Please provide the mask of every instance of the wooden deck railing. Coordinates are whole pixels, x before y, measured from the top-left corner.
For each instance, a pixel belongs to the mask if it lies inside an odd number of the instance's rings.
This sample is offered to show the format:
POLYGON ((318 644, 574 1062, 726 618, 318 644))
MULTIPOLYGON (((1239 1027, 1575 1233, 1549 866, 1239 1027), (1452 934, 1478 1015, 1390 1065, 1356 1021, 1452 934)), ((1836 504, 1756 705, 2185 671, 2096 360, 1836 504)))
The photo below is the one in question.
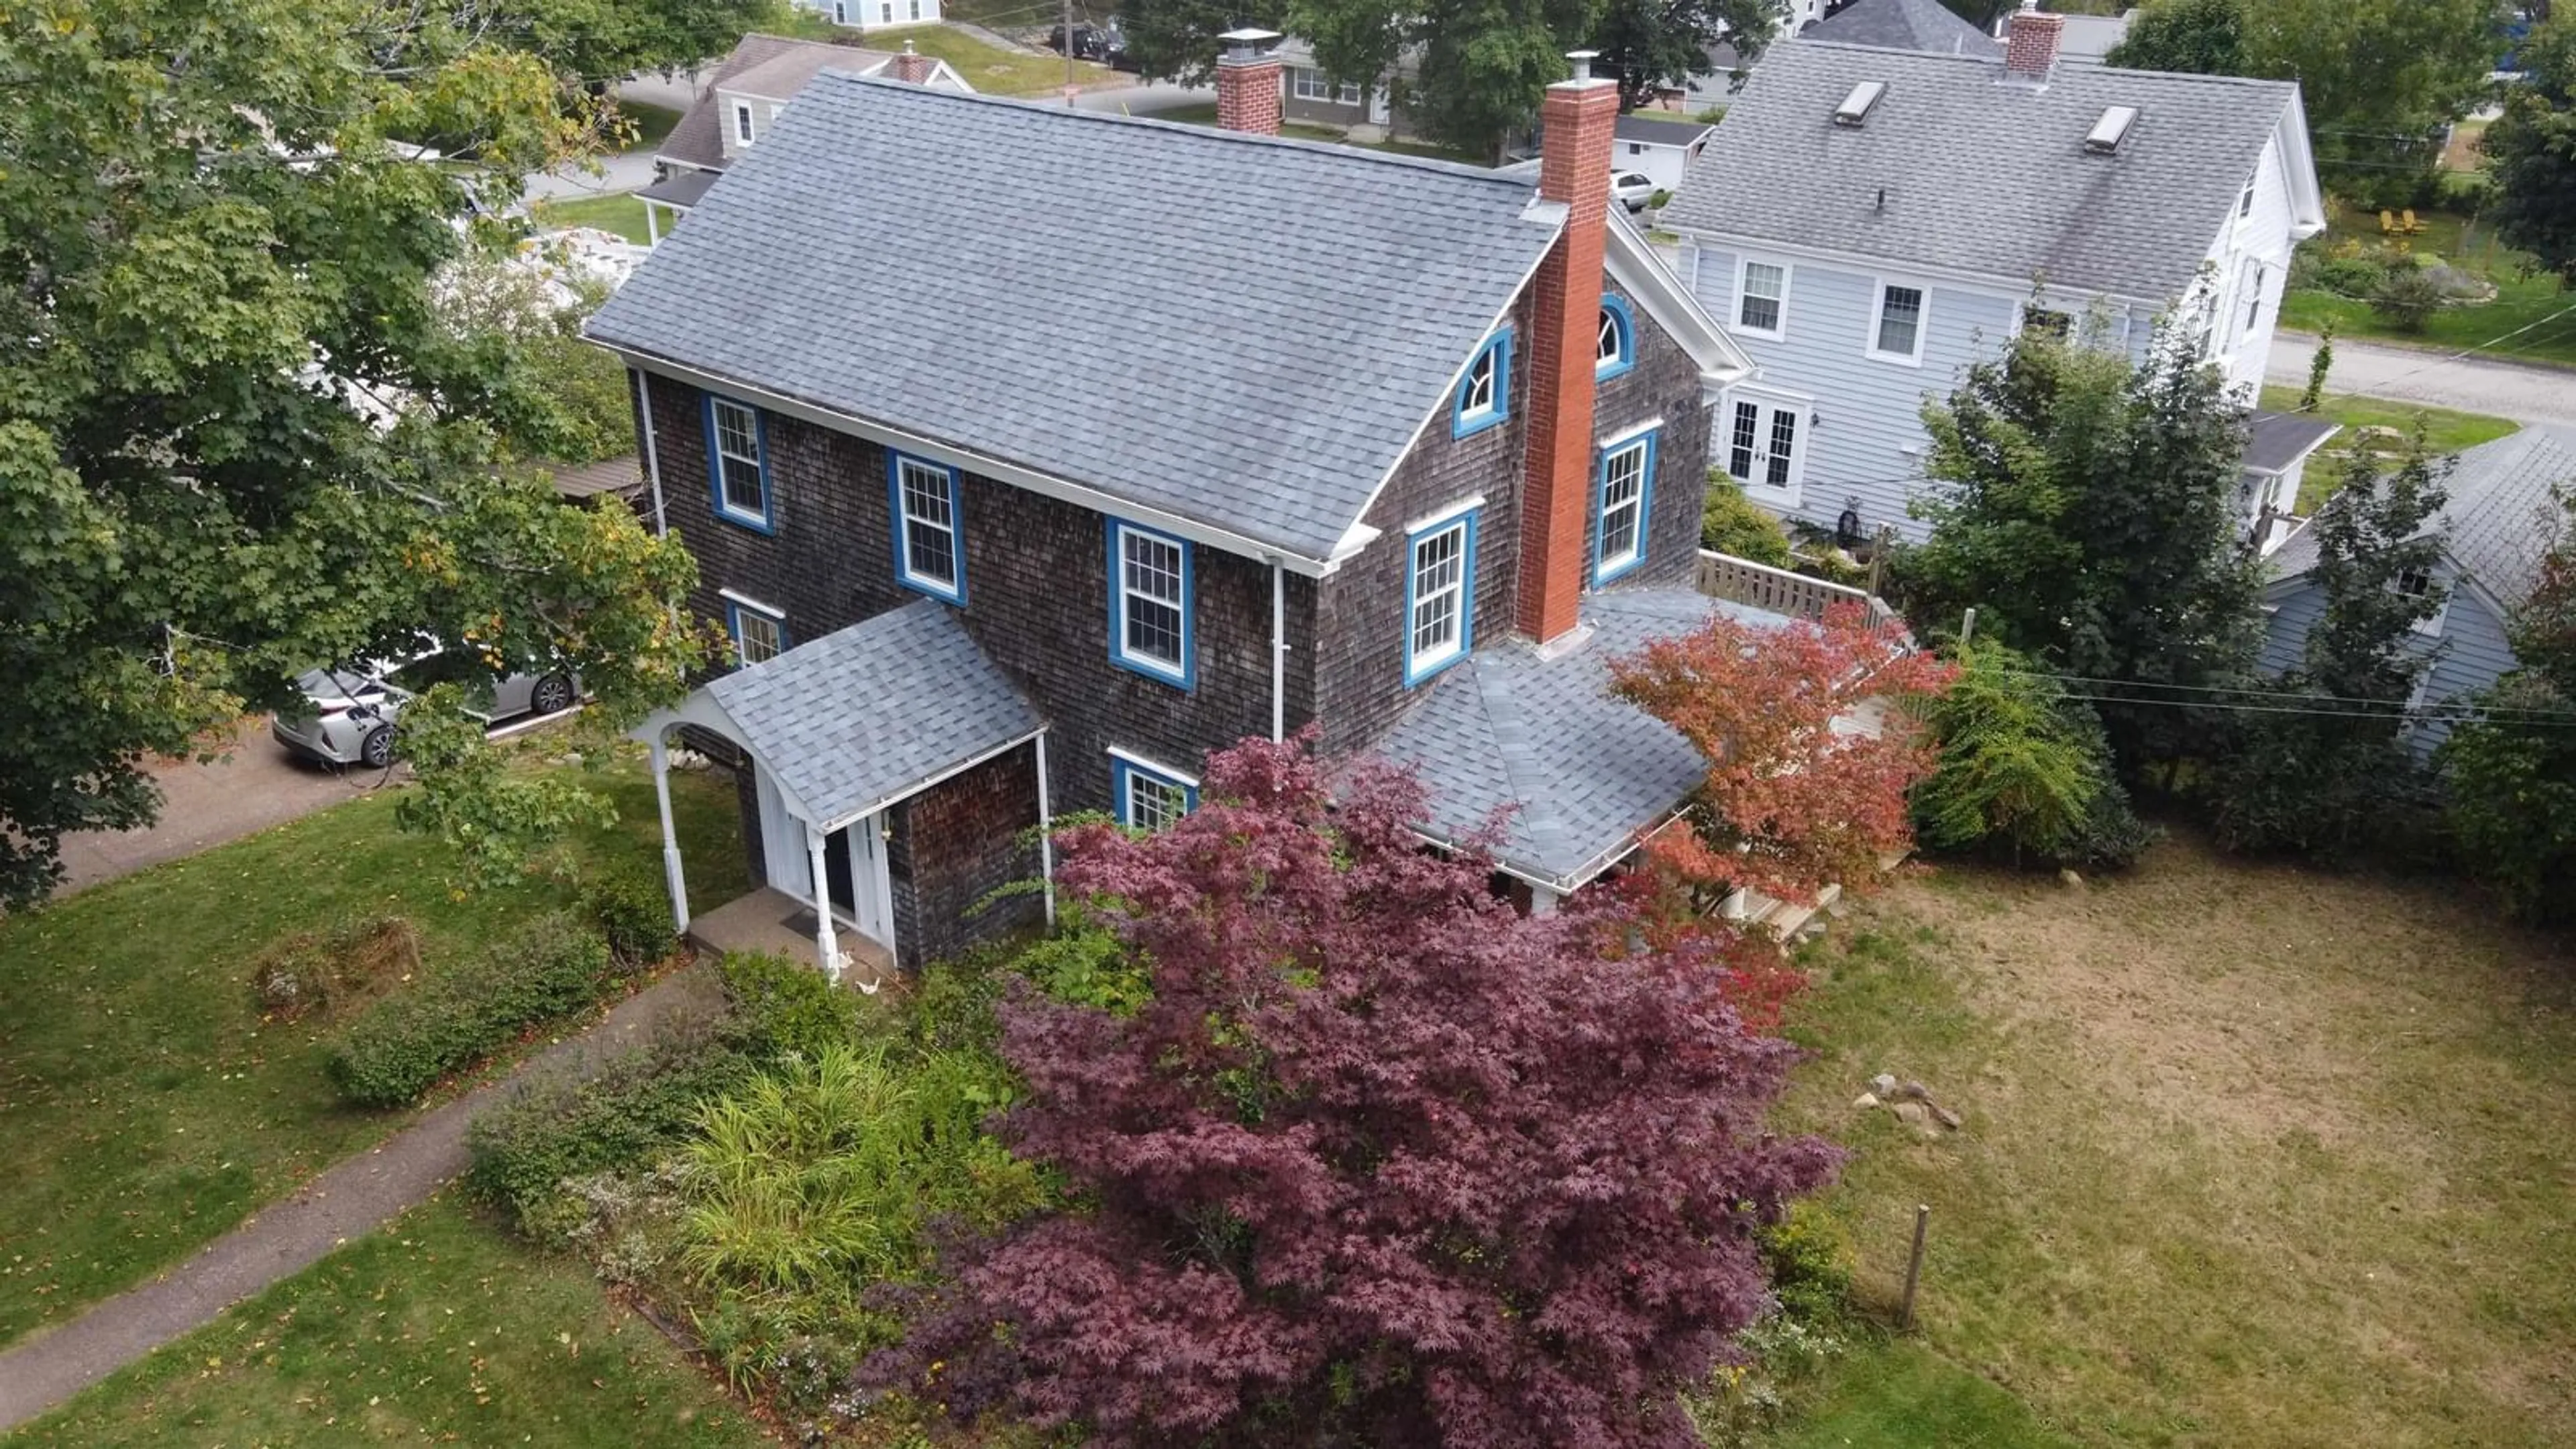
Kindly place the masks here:
POLYGON ((1698 555, 1696 587, 1702 594, 1796 618, 1819 621, 1834 604, 1857 604, 1863 607, 1872 630, 1903 632, 1906 626, 1890 605, 1863 589, 1809 576, 1742 558, 1704 549, 1698 555))

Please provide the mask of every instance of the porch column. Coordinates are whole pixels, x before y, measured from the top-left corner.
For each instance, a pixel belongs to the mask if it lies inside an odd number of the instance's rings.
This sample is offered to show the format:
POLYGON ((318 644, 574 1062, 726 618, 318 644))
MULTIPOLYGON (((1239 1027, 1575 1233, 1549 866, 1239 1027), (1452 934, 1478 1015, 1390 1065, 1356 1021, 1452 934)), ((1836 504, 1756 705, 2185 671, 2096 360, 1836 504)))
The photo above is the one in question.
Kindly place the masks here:
POLYGON ((837 985, 843 965, 838 956, 836 934, 830 913, 829 880, 827 873, 825 835, 808 821, 806 829, 817 918, 817 940, 818 958, 830 980, 837 985))
POLYGON ((677 843, 668 782, 668 746, 663 733, 657 730, 650 741, 650 758, 662 834, 666 884, 677 934, 686 934, 690 921, 681 856, 677 843))
POLYGON ((658 246, 658 209, 653 202, 647 200, 643 203, 648 225, 648 247, 658 246))
POLYGON ((1046 735, 1042 729, 1035 737, 1037 801, 1042 880, 1042 894, 1046 924, 1051 927, 1056 923, 1056 905, 1052 876, 1051 812, 1047 772, 1046 735))

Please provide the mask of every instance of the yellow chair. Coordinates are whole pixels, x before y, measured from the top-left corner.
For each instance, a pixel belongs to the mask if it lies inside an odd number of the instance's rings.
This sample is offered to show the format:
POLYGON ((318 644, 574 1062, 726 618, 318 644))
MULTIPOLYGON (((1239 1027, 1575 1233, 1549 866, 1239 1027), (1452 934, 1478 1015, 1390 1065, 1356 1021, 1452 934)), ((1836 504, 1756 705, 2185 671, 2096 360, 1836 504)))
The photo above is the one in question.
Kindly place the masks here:
POLYGON ((2404 234, 2412 235, 2422 231, 2422 225, 2410 207, 2401 212, 2401 229, 2404 234))
POLYGON ((2383 234, 2395 234, 2398 230, 2396 219, 2388 209, 2382 209, 2379 213, 2379 224, 2383 234))

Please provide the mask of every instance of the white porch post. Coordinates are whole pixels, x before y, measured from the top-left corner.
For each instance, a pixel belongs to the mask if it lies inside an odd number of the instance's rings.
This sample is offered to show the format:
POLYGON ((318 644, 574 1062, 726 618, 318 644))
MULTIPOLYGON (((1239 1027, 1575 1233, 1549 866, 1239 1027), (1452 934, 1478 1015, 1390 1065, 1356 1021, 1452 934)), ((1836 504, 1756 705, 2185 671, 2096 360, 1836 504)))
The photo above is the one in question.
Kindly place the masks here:
POLYGON ((1042 894, 1046 922, 1051 927, 1055 924, 1056 906, 1052 876, 1051 810, 1047 772, 1045 734, 1042 729, 1035 737, 1037 798, 1039 821, 1039 846, 1041 854, 1042 894))
POLYGON ((1546 887, 1532 884, 1531 889, 1532 898, 1530 915, 1534 917, 1555 915, 1560 897, 1558 893, 1546 887))
POLYGON ((648 247, 658 245, 658 208, 650 201, 643 202, 648 224, 648 247))
POLYGON ((686 934, 690 921, 681 856, 677 843, 668 782, 668 746, 663 734, 657 730, 650 742, 650 758, 662 834, 666 884, 677 933, 686 934))
POLYGON ((837 949, 836 933, 831 915, 824 834, 808 821, 806 831, 810 855, 811 878, 818 923, 817 930, 818 957, 829 979, 837 985, 842 968, 837 949))

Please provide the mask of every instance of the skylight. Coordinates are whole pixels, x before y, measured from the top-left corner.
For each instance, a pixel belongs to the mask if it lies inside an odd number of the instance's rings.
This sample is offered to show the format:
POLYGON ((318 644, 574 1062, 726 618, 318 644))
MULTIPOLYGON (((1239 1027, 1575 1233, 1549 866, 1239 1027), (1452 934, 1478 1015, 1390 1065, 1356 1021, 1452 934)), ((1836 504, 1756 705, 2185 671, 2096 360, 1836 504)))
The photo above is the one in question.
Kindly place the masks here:
POLYGON ((1833 118, 1834 124, 1845 127, 1859 127, 1887 90, 1886 82, 1871 80, 1856 84, 1835 112, 1833 118))
POLYGON ((2107 155, 2117 152, 2139 114, 2138 108, 2126 106, 2114 106, 2107 109, 2083 142, 2088 153, 2107 155))

